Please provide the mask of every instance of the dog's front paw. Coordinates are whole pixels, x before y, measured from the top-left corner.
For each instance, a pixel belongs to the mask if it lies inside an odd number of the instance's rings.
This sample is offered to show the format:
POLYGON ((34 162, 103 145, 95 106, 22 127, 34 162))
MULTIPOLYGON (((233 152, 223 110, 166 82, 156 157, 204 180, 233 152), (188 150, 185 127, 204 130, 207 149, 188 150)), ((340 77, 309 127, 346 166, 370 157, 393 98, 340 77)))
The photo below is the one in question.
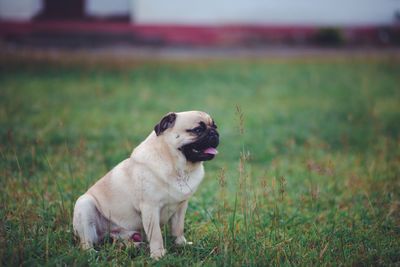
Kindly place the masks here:
POLYGON ((194 244, 192 242, 188 242, 184 236, 180 236, 175 239, 175 244, 180 245, 190 245, 194 244))
POLYGON ((155 260, 159 260, 161 258, 165 255, 167 251, 164 249, 158 249, 154 251, 151 251, 151 258, 155 260))
POLYGON ((83 250, 87 250, 89 251, 94 250, 93 245, 91 242, 83 242, 81 243, 81 247, 83 250))

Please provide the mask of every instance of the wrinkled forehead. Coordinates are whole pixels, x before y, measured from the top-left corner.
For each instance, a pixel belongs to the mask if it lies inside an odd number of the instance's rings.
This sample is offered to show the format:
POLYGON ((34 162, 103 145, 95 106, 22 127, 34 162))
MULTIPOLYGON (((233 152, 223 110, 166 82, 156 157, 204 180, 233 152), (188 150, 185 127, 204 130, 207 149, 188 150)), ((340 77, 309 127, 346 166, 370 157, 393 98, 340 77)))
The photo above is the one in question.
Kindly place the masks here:
POLYGON ((198 111, 192 111, 190 112, 186 112, 178 113, 177 120, 178 124, 182 125, 182 126, 187 128, 199 126, 200 122, 204 122, 206 125, 211 126, 213 125, 213 121, 211 117, 206 113, 198 111))

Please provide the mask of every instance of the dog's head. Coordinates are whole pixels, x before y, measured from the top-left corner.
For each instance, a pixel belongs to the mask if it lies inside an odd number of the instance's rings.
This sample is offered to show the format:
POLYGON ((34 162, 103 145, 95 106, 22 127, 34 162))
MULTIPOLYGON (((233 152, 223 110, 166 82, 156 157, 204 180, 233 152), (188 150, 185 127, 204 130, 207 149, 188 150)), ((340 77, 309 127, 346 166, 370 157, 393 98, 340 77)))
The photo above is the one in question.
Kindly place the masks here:
POLYGON ((215 148, 219 145, 219 134, 217 130, 217 127, 212 118, 206 113, 199 111, 186 111, 188 112, 173 113, 169 113, 163 117, 159 123, 153 128, 158 138, 162 136, 169 145, 183 153, 187 160, 194 163, 195 162, 205 161, 213 159, 218 152, 215 148))

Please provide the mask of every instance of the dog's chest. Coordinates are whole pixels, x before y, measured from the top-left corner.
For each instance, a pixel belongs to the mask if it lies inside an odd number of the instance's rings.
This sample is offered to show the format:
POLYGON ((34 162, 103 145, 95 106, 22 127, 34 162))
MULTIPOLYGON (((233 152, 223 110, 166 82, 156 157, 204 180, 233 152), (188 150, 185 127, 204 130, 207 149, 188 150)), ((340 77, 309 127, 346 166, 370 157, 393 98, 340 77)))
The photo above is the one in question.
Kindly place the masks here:
POLYGON ((193 172, 177 171, 176 173, 175 180, 171 181, 171 185, 172 185, 174 189, 173 191, 174 197, 178 202, 189 199, 194 193, 197 189, 198 186, 202 180, 204 175, 204 172, 202 168, 199 168, 197 171, 193 172))
POLYGON ((197 172, 188 174, 184 172, 178 173, 174 180, 172 180, 164 190, 164 196, 161 202, 160 219, 161 222, 164 223, 169 219, 172 214, 174 214, 180 204, 184 201, 189 199, 196 191, 198 186, 202 180, 205 172, 201 169, 197 172))

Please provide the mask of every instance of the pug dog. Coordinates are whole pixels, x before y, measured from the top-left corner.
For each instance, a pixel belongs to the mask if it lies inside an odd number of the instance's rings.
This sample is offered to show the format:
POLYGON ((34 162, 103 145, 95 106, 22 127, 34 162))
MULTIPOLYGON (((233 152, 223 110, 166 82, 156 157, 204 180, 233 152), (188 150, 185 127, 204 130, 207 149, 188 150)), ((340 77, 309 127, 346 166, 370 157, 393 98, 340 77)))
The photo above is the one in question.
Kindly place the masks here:
POLYGON ((188 244, 184 236, 184 220, 189 198, 194 194, 204 176, 203 161, 211 160, 219 152, 215 149, 219 144, 219 135, 216 124, 208 114, 200 111, 186 111, 188 112, 169 113, 162 118, 151 133, 140 145, 135 148, 130 157, 121 162, 79 197, 74 207, 73 226, 75 234, 79 236, 82 249, 88 249, 100 242, 108 235, 114 238, 123 240, 127 244, 132 244, 136 245, 141 243, 141 229, 145 232, 150 248, 151 258, 160 259, 166 252, 163 246, 163 240, 160 226, 169 222, 171 233, 175 238, 175 244, 188 244))

